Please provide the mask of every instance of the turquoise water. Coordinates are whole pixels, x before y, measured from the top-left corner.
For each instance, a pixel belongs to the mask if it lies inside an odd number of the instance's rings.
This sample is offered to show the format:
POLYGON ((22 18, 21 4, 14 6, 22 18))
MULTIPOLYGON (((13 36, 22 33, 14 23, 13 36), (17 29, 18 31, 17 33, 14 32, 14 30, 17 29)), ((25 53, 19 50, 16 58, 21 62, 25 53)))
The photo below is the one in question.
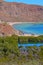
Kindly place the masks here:
POLYGON ((25 23, 21 24, 17 24, 13 25, 13 29, 14 28, 23 32, 23 33, 32 34, 43 35, 43 23, 25 23))
MULTIPOLYGON (((25 23, 21 24, 17 24, 13 25, 13 29, 14 28, 23 32, 23 33, 32 34, 43 35, 43 23, 25 23)), ((18 42, 18 46, 26 46, 24 47, 29 46, 43 46, 43 43, 39 43, 33 44, 35 43, 30 44, 30 43, 28 44, 24 43, 26 44, 19 44, 18 42)))
POLYGON ((25 46, 23 47, 32 46, 39 46, 37 47, 42 46, 43 46, 43 44, 42 43, 32 44, 28 44, 24 43, 26 44, 18 44, 18 46, 25 46))

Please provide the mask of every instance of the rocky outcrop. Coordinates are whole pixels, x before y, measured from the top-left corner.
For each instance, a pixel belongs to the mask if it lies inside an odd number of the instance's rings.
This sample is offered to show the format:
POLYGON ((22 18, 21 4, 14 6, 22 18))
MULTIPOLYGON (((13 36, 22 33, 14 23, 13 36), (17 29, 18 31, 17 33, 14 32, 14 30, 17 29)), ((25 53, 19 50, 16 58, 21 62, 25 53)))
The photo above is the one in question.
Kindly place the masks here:
POLYGON ((31 22, 33 21, 38 22, 36 21, 40 22, 41 21, 42 23, 43 19, 43 6, 33 5, 29 5, 20 3, 12 2, 7 2, 1 1, 0 4, 0 20, 2 21, 13 22, 17 22, 15 21, 20 22, 18 21, 27 22, 25 21, 31 22))
POLYGON ((1 24, 0 22, 0 36, 12 36, 15 32, 13 28, 9 25, 5 23, 1 24))

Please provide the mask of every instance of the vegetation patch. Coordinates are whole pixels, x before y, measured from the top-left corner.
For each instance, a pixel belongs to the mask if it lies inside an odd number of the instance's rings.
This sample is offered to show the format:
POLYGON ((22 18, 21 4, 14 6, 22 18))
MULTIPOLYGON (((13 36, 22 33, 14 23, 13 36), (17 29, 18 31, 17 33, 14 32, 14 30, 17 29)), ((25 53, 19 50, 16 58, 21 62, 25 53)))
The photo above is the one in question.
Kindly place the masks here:
POLYGON ((43 36, 42 35, 37 37, 31 36, 29 36, 25 37, 27 36, 22 36, 18 37, 18 42, 22 44, 27 43, 43 43, 43 36))
MULTIPOLYGON (((22 47, 18 47, 18 39, 19 37, 15 35, 11 36, 3 37, 0 37, 0 65, 14 65, 12 64, 19 65, 30 65, 28 64, 33 65, 40 65, 38 64, 43 65, 42 61, 43 63, 43 46, 37 47, 36 46, 30 47, 25 47, 27 48, 22 47), (30 53, 30 51, 31 51, 31 52, 30 53)), ((40 38, 43 38, 41 35, 40 38)), ((24 38, 23 36, 23 38, 21 37, 23 40, 24 38)), ((29 37, 25 37, 25 39, 27 38, 29 37)))

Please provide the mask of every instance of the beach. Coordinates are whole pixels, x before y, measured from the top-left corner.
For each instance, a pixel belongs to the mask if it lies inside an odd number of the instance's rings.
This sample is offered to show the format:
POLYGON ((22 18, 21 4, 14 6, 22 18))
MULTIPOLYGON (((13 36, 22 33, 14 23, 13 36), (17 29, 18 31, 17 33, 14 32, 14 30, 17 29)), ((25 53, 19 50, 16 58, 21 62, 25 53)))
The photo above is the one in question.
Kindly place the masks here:
MULTIPOLYGON (((24 33, 21 31, 14 28, 15 35, 20 36, 31 36, 38 37, 40 35, 29 33, 30 34, 24 33)), ((13 25, 18 24, 30 23, 35 24, 33 23, 37 24, 38 23, 39 24, 43 22, 7 22, 6 24, 10 25, 13 29, 13 25)), ((0 20, 0 23, 4 23, 6 22, 1 22, 0 20)))
MULTIPOLYGON (((15 32, 16 35, 21 36, 31 36, 38 37, 40 35, 34 34, 30 34, 24 33, 21 31, 14 28, 15 32)), ((42 22, 39 22, 35 23, 37 22, 8 22, 8 24, 12 26, 16 24, 20 24, 29 23, 34 23, 32 24, 37 23, 35 24, 40 23, 42 22)))
POLYGON ((7 22, 7 24, 11 25, 11 26, 15 24, 19 24, 26 23, 34 23, 32 24, 36 23, 35 24, 39 23, 37 24, 43 23, 43 22, 7 22))

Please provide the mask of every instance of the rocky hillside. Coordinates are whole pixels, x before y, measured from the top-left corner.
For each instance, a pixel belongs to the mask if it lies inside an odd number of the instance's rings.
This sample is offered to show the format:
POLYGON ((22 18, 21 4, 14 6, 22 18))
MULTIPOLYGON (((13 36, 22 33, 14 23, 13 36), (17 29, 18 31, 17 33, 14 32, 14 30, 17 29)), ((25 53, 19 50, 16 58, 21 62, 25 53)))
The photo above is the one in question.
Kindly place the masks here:
POLYGON ((25 21, 23 22, 29 21, 29 22, 33 21, 37 22, 38 20, 38 22, 43 21, 43 6, 33 5, 22 4, 22 3, 9 2, 0 1, 0 20, 2 21, 15 22, 23 21, 21 22, 25 21))

